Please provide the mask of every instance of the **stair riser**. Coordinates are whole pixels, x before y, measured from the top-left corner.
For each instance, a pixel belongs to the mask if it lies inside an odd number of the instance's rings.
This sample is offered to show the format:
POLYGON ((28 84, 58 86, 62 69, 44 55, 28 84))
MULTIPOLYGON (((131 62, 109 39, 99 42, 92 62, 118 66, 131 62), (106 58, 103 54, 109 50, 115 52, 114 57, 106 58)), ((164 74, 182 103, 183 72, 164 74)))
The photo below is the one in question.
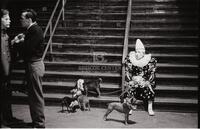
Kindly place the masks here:
POLYGON ((71 30, 66 28, 66 30, 61 30, 57 29, 55 33, 57 34, 61 34, 74 35, 89 35, 87 36, 92 35, 96 36, 99 35, 113 35, 118 36, 116 35, 121 36, 125 35, 124 34, 124 29, 116 30, 112 29, 106 30, 101 29, 103 30, 99 29, 98 30, 96 29, 97 30, 91 28, 85 29, 71 29, 71 30))
POLYGON ((79 6, 95 6, 93 5, 98 6, 120 6, 118 5, 123 6, 127 6, 128 2, 127 4, 127 0, 125 1, 108 1, 110 2, 106 1, 89 1, 85 2, 81 1, 69 1, 66 6, 73 7, 78 5, 79 6))
MULTIPOLYGON (((167 111, 184 112, 197 112, 198 110, 198 105, 194 104, 179 104, 181 103, 175 104, 158 103, 154 103, 154 110, 157 111, 167 111)), ((103 108, 107 108, 108 103, 114 102, 112 101, 102 101, 90 100, 90 106, 92 107, 103 108)), ((48 106, 60 106, 61 109, 61 99, 55 99, 57 98, 52 99, 48 98, 45 98, 45 105, 48 106)), ((26 97, 20 97, 14 96, 12 99, 12 103, 15 104, 28 104, 28 98, 26 97)), ((144 110, 144 106, 140 104, 139 106, 138 104, 137 110, 144 110)))
MULTIPOLYGON (((123 45, 124 43, 124 39, 122 38, 96 38, 98 37, 94 38, 90 37, 86 38, 82 38, 77 36, 77 37, 58 36, 54 36, 53 38, 53 42, 64 43, 72 43, 77 44, 77 47, 80 44, 108 44, 119 45, 123 45)), ((150 46, 154 44, 155 45, 175 45, 179 46, 184 45, 193 45, 197 47, 198 45, 198 41, 195 39, 166 39, 148 38, 140 38, 143 42, 145 46, 150 46)), ((134 40, 134 38, 129 38, 129 46, 133 45, 134 47, 137 36, 134 40)))
MULTIPOLYGON (((68 55, 61 55, 63 54, 55 55, 54 53, 53 57, 53 61, 77 61, 77 60, 81 62, 94 62, 111 63, 121 63, 121 61, 122 57, 120 56, 108 56, 105 54, 106 55, 98 54, 99 53, 92 55, 93 54, 89 55, 76 55, 72 54, 68 55)), ((163 57, 153 56, 159 60, 159 63, 176 63, 193 64, 197 64, 198 60, 198 57, 163 57)), ((48 54, 46 58, 48 61, 48 54)))
MULTIPOLYGON (((85 79, 89 79, 101 77, 104 82, 104 83, 108 83, 121 84, 121 77, 110 77, 103 76, 96 74, 95 76, 83 75, 61 75, 49 74, 45 74, 45 76, 43 78, 44 81, 47 82, 75 82, 79 79, 81 78, 85 79)), ((162 78, 158 76, 157 77, 157 84, 160 85, 186 85, 190 86, 199 85, 197 84, 198 80, 195 78, 167 78, 169 77, 162 78)), ((18 80, 22 80, 24 78, 24 74, 18 73, 13 73, 12 75, 12 79, 18 80)))
MULTIPOLYGON (((70 90, 72 90, 75 86, 76 85, 68 86, 53 86, 43 85, 43 92, 46 93, 56 93, 61 94, 59 93, 64 94, 71 94, 70 90)), ((119 96, 121 93, 121 88, 102 88, 101 86, 100 91, 102 96, 108 95, 111 96, 119 96)), ((12 87, 13 91, 22 91, 24 88, 26 91, 26 86, 19 84, 12 84, 12 87)), ((97 93, 96 94, 95 90, 89 90, 88 95, 89 96, 95 96, 97 93)))
POLYGON ((100 14, 105 13, 114 13, 112 12, 119 13, 126 13, 127 11, 127 7, 123 6, 125 7, 117 7, 117 8, 113 6, 101 6, 97 5, 95 6, 84 6, 83 8, 83 6, 80 8, 72 7, 66 8, 65 12, 78 12, 78 13, 80 12, 85 13, 83 12, 87 13, 89 12, 98 13, 102 13, 100 14))
MULTIPOLYGON (((110 43, 119 44, 123 44, 124 40, 124 36, 118 36, 113 37, 103 36, 96 36, 78 35, 54 35, 52 40, 54 41, 52 42, 59 42, 63 43, 67 42, 80 44, 81 43, 87 44, 89 43, 96 44, 94 43, 101 44, 106 44, 110 43)), ((171 37, 166 37, 159 35, 161 36, 157 35, 160 37, 142 36, 130 36, 129 39, 129 43, 135 42, 137 38, 139 38, 145 43, 153 43, 158 44, 158 42, 162 44, 175 44, 173 43, 182 44, 198 44, 197 41, 198 37, 175 37, 177 38, 171 37)), ((47 36, 46 38, 47 40, 49 36, 47 36)))
MULTIPOLYGON (((47 70, 54 71, 73 71, 71 72, 76 71, 95 72, 99 72, 108 73, 106 72, 113 73, 121 73, 121 66, 110 66, 102 65, 104 66, 96 65, 65 65, 51 65, 45 64, 47 70)), ((158 65, 157 73, 163 74, 173 74, 175 70, 176 72, 176 74, 191 75, 197 75, 198 71, 198 68, 186 67, 188 68, 180 67, 159 67, 158 65)))
MULTIPOLYGON (((82 4, 76 5, 70 5, 72 6, 66 5, 65 10, 70 11, 75 11, 77 12, 85 10, 85 11, 90 10, 94 11, 92 12, 107 11, 118 12, 118 11, 121 12, 126 12, 127 10, 127 5, 102 5, 98 3, 99 4, 95 4, 95 3, 91 5, 80 5, 82 4)), ((134 3, 132 6, 132 12, 139 10, 141 10, 149 12, 149 10, 162 10, 171 11, 175 11, 179 10, 179 7, 175 5, 171 4, 167 4, 163 5, 159 3, 152 3, 148 5, 144 3, 140 4, 134 3)), ((193 9, 193 7, 186 5, 182 6, 186 11, 186 9, 189 10, 193 9)))
MULTIPOLYGON (((70 1, 72 0, 68 1, 67 5, 73 6, 80 5, 78 6, 82 5, 80 6, 89 5, 94 5, 98 4, 103 6, 104 5, 118 5, 118 6, 123 4, 126 5, 127 5, 127 2, 129 1, 125 0, 115 0, 117 1, 111 0, 112 1, 108 0, 91 0, 87 1, 87 3, 80 0, 76 1, 70 1)), ((163 5, 176 5, 176 2, 177 4, 181 5, 183 6, 189 4, 185 1, 181 1, 178 3, 177 2, 177 1, 176 0, 172 1, 171 0, 167 1, 161 1, 149 0, 141 1, 137 0, 139 1, 134 1, 134 2, 133 6, 140 5, 142 6, 147 5, 156 5, 154 4, 163 5)), ((191 1, 190 5, 189 3, 190 6, 198 2, 194 1, 191 1)))
MULTIPOLYGON (((46 70, 51 71, 61 71, 59 72, 68 71, 78 71, 93 72, 116 73, 121 73, 121 65, 112 65, 114 66, 108 65, 98 65, 88 64, 84 65, 80 64, 55 64, 45 63, 46 70)), ((193 75, 197 75, 198 73, 198 67, 173 67, 161 66, 157 66, 157 73, 164 74, 170 74, 174 73, 175 70, 176 72, 176 74, 193 75)), ((21 63, 14 65, 14 69, 24 69, 23 65, 21 63)))
MULTIPOLYGON (((72 55, 74 54, 70 55, 72 54, 68 55, 61 55, 63 54, 55 55, 54 53, 53 57, 53 61, 65 61, 63 62, 67 61, 65 62, 70 61, 77 61, 77 60, 81 62, 94 62, 98 63, 96 62, 107 63, 121 63, 121 58, 123 57, 119 56, 108 56, 104 54, 95 53, 92 55, 93 54, 89 55, 72 55)), ((46 58, 48 61, 48 54, 46 58)))
MULTIPOLYGON (((198 91, 189 91, 173 90, 163 90, 155 89, 156 97, 164 97, 175 98, 173 97, 180 98, 187 98, 194 99, 198 97, 198 91)), ((74 85, 69 87, 70 86, 53 86, 43 85, 43 89, 44 93, 56 93, 71 94, 70 91, 71 90, 74 88, 74 85)), ((107 95, 112 96, 118 96, 122 93, 121 92, 120 88, 108 89, 110 88, 100 88, 101 94, 103 96, 107 95)), ((25 89, 27 88, 23 85, 17 84, 13 84, 12 87, 14 91, 17 90, 21 89, 25 89)), ((94 90, 90 90, 88 94, 88 96, 95 96, 96 94, 94 90)))
POLYGON ((158 79, 157 80, 157 85, 185 85, 187 87, 191 87, 195 86, 195 88, 198 84, 198 79, 189 79, 183 78, 184 79, 179 79, 173 78, 175 79, 171 78, 170 79, 164 78, 160 79, 162 78, 158 79))
POLYGON ((125 39, 119 38, 121 39, 111 38, 96 38, 92 37, 94 38, 90 37, 84 38, 79 37, 75 37, 59 36, 54 36, 52 39, 53 42, 67 43, 67 42, 71 43, 82 44, 96 44, 94 43, 99 44, 103 44, 112 43, 119 44, 123 44, 123 40, 125 39))
MULTIPOLYGON (((113 47, 100 46, 96 47, 92 45, 90 46, 86 45, 88 46, 75 45, 71 46, 66 44, 67 45, 62 45, 54 44, 52 48, 54 52, 83 52, 87 53, 94 52, 101 52, 112 53, 121 54, 123 52, 123 48, 121 47, 115 47, 113 44, 113 47)), ((196 47, 188 47, 182 48, 178 46, 176 47, 164 47, 150 48, 148 47, 152 47, 150 45, 146 47, 146 52, 149 53, 161 53, 178 54, 196 54, 198 52, 198 48, 196 47)), ((129 51, 135 51, 135 48, 131 47, 129 47, 129 51)))
MULTIPOLYGON (((92 35, 96 36, 101 35, 108 35, 119 36, 123 36, 125 31, 125 29, 117 29, 113 28, 108 29, 108 27, 106 30, 102 29, 96 29, 92 27, 90 27, 86 29, 67 29, 69 28, 63 29, 57 29, 55 33, 55 34, 59 34, 76 35, 92 35)), ((142 27, 140 31, 139 27, 137 30, 130 30, 130 36, 149 36, 147 35, 152 36, 156 35, 161 36, 194 36, 198 36, 198 30, 178 30, 180 29, 174 30, 169 30, 165 29, 157 30, 153 30, 149 29, 148 31, 148 27, 145 31, 142 27)))
MULTIPOLYGON (((73 14, 69 13, 65 13, 65 18, 68 19, 80 19, 101 20, 122 20, 126 19, 126 13, 110 13, 106 14, 92 13, 75 13, 73 14)), ((191 18, 197 19, 198 17, 195 18, 196 14, 186 14, 182 15, 178 14, 159 14, 153 13, 149 14, 141 13, 132 13, 131 17, 134 17, 134 20, 146 20, 150 19, 153 20, 157 19, 174 20, 174 18, 177 19, 182 20, 191 18)), ((51 13, 45 12, 40 12, 42 13, 38 14, 39 17, 48 18, 50 17, 51 13)))
POLYGON ((166 90, 162 91, 156 90, 155 89, 156 97, 164 97, 168 98, 166 97, 173 98, 181 98, 190 99, 188 98, 193 99, 194 99, 198 97, 198 92, 196 91, 177 91, 173 90, 173 91, 166 90))
MULTIPOLYGON (((88 13, 84 14, 85 13, 81 14, 75 14, 77 13, 73 14, 69 14, 65 13, 65 18, 68 19, 72 19, 70 20, 74 19, 72 20, 83 19, 97 20, 101 20, 99 19, 104 20, 102 19, 107 20, 122 20, 126 19, 126 13, 118 14, 112 14, 108 15, 96 13, 97 14, 86 14, 88 13)), ((39 17, 42 17, 46 19, 47 18, 49 18, 51 13, 40 12, 42 13, 38 14, 39 17)))
MULTIPOLYGON (((114 7, 116 6, 106 6, 94 5, 90 5, 88 6, 84 6, 74 7, 72 6, 64 8, 66 9, 66 12, 78 12, 78 13, 80 12, 85 13, 83 12, 87 13, 89 12, 98 13, 126 13, 127 11, 127 7, 125 6, 119 7, 121 6, 114 7)), ((173 12, 171 13, 177 12, 178 14, 177 8, 170 7, 170 4, 168 7, 158 8, 160 7, 156 7, 154 6, 158 6, 154 4, 155 5, 151 5, 155 7, 147 7, 141 6, 143 7, 137 6, 132 6, 132 13, 145 13, 150 12, 155 13, 162 12, 169 13, 173 12)), ((191 7, 187 8, 188 10, 192 8, 189 8, 191 7)))
MULTIPOLYGON (((35 4, 35 5, 31 3, 26 5, 20 6, 22 5, 19 5, 23 3, 12 4, 14 5, 9 8, 14 8, 18 7, 17 10, 22 10, 26 7, 27 8, 31 8, 35 10, 38 14, 43 13, 51 13, 53 11, 55 4, 53 7, 52 3, 48 4, 47 5, 47 1, 46 3, 39 3, 35 4)), ((12 16, 15 17, 17 16, 12 16)))
POLYGON ((147 30, 140 30, 130 31, 130 36, 198 36, 197 30, 195 31, 196 30, 189 31, 191 30, 187 31, 189 30, 171 30, 173 31, 169 30, 164 30, 166 29, 161 30, 157 30, 153 31, 155 30, 151 30, 145 29, 147 30))
MULTIPOLYGON (((111 28, 125 28, 125 20, 115 20, 105 21, 93 20, 87 19, 89 20, 73 19, 74 20, 65 19, 65 22, 61 21, 58 23, 58 27, 94 27, 111 28)), ((187 20, 181 21, 174 19, 170 22, 171 21, 162 22, 162 19, 158 19, 156 20, 151 22, 147 22, 148 20, 141 21, 135 22, 137 21, 131 21, 131 28, 139 28, 137 27, 145 28, 143 27, 150 28, 158 28, 162 27, 169 28, 177 28, 179 25, 181 29, 182 28, 195 28, 198 24, 198 19, 191 19, 195 21, 187 20)), ((42 26, 46 26, 48 22, 48 19, 41 19, 37 22, 42 26)), ((53 24, 55 24, 55 20, 54 19, 53 24)))
MULTIPOLYGON (((65 72, 69 71, 74 72, 74 71, 91 72, 111 73, 121 73, 121 67, 120 65, 118 66, 99 65, 83 65, 79 64, 65 65, 64 64, 62 65, 57 64, 53 65, 54 64, 45 64, 46 70, 51 71, 58 71, 62 72, 67 71, 65 72)), ((157 69, 157 73, 162 74, 173 74, 175 70, 176 72, 176 74, 191 75, 197 75, 198 73, 198 68, 196 67, 186 67, 188 68, 182 67, 159 67, 158 65, 157 69)), ((13 67, 16 69, 25 69, 21 66, 23 65, 17 65, 13 67)))
MULTIPOLYGON (((81 76, 67 75, 51 75, 45 74, 44 78, 43 76, 43 81, 46 82, 56 82, 60 83, 65 82, 75 82, 79 79, 98 79, 96 78, 101 77, 104 83, 116 84, 116 85, 120 86, 121 80, 120 80, 118 76, 118 78, 114 77, 111 77, 107 78, 109 77, 95 76, 97 77, 93 76, 85 76, 79 75, 81 76)), ((14 80, 24 80, 25 76, 24 78, 24 74, 13 74, 11 78, 14 80)), ((120 88, 119 86, 118 88, 120 88)))

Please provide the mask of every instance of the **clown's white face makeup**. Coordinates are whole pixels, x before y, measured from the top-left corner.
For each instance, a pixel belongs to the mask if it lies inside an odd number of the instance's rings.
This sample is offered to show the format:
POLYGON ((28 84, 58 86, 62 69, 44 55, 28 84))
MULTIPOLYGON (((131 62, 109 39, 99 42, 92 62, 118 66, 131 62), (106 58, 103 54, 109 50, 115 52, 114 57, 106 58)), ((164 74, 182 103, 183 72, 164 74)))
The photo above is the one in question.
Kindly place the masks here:
POLYGON ((145 53, 146 52, 142 49, 138 49, 140 50, 136 50, 136 55, 135 53, 136 56, 137 61, 138 60, 144 57, 145 53))

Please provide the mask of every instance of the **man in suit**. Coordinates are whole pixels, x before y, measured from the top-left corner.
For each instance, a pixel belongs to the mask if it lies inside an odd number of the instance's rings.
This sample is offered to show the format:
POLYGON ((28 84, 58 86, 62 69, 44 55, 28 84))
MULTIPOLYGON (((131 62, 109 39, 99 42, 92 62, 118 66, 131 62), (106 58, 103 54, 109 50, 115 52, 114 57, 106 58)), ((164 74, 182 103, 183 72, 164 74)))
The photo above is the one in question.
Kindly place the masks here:
POLYGON ((29 102, 30 112, 32 120, 31 126, 38 128, 40 127, 44 128, 45 126, 45 120, 44 109, 45 105, 44 100, 42 86, 42 78, 44 74, 45 69, 44 64, 42 60, 42 56, 44 49, 44 41, 42 28, 37 25, 36 18, 37 15, 35 11, 31 9, 27 9, 22 11, 21 15, 21 19, 20 19, 22 27, 26 28, 26 32, 24 34, 20 34, 16 36, 12 42, 17 43, 18 47, 19 45, 20 54, 22 57, 25 63, 25 68, 27 80, 27 86, 29 102))

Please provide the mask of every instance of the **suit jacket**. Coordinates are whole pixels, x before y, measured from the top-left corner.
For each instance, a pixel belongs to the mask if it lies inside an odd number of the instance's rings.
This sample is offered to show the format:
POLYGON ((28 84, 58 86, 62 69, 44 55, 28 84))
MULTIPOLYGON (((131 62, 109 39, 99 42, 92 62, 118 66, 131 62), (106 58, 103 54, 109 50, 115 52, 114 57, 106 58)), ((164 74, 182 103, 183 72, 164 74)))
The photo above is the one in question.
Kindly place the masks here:
POLYGON ((44 41, 43 32, 41 28, 42 27, 40 27, 36 24, 33 25, 29 28, 28 29, 25 33, 25 37, 24 41, 21 45, 21 54, 25 62, 34 62, 40 60, 42 57, 44 49, 44 41))

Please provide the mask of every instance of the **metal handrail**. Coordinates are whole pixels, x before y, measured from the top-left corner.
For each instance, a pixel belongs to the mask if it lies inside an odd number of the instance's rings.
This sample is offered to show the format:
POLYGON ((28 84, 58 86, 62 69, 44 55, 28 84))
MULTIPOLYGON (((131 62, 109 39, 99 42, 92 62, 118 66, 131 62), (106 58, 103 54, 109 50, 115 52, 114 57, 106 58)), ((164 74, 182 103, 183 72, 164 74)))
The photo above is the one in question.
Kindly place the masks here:
POLYGON ((58 0, 55 6, 50 18, 44 32, 43 36, 46 37, 46 34, 50 27, 52 23, 53 18, 57 9, 58 5, 60 2, 60 0, 58 0))
MULTIPOLYGON (((67 0, 62 0, 62 8, 61 8, 58 16, 56 20, 56 22, 53 28, 53 32, 52 29, 52 21, 56 11, 61 0, 58 0, 56 4, 49 20, 43 36, 46 37, 47 31, 50 30, 50 35, 47 45, 45 49, 42 57, 42 61, 43 61, 46 55, 48 49, 50 45, 51 44, 52 44, 52 38, 54 34, 56 28, 61 15, 63 12, 63 18, 62 18, 64 21, 64 8, 66 1, 67 0)), ((52 46, 50 48, 50 52, 52 52, 52 46)))
POLYGON ((125 33, 124 44, 123 49, 122 64, 122 74, 121 87, 123 92, 124 90, 125 75, 125 67, 124 62, 125 64, 125 59, 128 53, 128 44, 129 36, 130 24, 131 18, 132 4, 132 0, 129 0, 128 5, 127 15, 126 24, 125 33))

